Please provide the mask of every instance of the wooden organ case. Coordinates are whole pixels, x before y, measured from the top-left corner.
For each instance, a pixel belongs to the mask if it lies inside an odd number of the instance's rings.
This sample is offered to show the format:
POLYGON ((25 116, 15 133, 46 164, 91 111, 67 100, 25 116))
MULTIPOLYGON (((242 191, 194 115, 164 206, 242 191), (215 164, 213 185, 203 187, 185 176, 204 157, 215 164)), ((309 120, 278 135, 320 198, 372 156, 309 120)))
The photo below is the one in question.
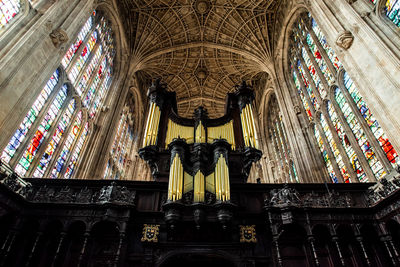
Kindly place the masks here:
POLYGON ((180 117, 177 113, 176 93, 167 91, 167 86, 156 80, 148 90, 149 105, 150 105, 143 137, 143 147, 139 151, 139 156, 148 163, 151 169, 153 177, 156 181, 168 182, 168 190, 167 199, 163 207, 167 223, 172 227, 188 212, 193 214, 193 218, 199 228, 205 218, 217 218, 225 228, 232 217, 232 212, 235 208, 234 201, 231 201, 230 187, 231 183, 246 183, 252 164, 261 158, 252 107, 254 96, 252 88, 244 82, 237 86, 234 93, 228 93, 225 106, 225 115, 215 119, 210 119, 206 110, 202 107, 197 108, 192 119, 180 117))

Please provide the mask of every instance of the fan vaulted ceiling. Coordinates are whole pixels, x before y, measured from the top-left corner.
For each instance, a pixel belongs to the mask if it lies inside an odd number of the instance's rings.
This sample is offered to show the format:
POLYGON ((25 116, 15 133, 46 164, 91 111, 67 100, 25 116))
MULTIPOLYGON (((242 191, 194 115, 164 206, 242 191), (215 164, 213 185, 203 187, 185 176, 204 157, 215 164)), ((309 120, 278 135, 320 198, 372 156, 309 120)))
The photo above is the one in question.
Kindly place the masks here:
POLYGON ((279 12, 277 12, 284 1, 274 0, 227 0, 152 0, 144 1, 123 0, 117 1, 124 21, 125 30, 129 40, 132 57, 132 63, 140 78, 146 80, 157 77, 162 77, 163 82, 167 82, 169 90, 177 92, 179 116, 191 117, 195 108, 202 105, 208 109, 211 117, 217 117, 223 115, 226 93, 234 90, 234 85, 243 80, 252 80, 269 70, 275 40, 274 29, 279 12))

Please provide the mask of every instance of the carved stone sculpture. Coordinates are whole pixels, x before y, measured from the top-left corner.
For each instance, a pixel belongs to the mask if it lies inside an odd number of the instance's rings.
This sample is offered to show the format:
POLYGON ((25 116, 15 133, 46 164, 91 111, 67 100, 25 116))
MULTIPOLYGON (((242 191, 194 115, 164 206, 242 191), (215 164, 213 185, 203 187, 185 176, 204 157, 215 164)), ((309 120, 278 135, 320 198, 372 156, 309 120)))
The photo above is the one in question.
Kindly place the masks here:
POLYGON ((58 48, 64 43, 65 43, 68 41, 68 37, 67 33, 63 30, 59 28, 54 30, 50 33, 50 37, 55 47, 58 48))
POLYGON ((336 44, 340 47, 346 50, 350 48, 353 42, 354 38, 353 34, 349 31, 342 31, 338 36, 336 40, 336 44))

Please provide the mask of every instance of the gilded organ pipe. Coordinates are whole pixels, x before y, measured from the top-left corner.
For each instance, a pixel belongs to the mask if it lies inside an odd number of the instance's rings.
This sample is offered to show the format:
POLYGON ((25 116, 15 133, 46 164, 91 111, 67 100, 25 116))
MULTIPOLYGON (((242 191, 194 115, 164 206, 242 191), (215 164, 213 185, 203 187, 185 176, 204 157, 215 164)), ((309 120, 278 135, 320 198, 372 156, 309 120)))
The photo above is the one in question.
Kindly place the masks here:
POLYGON ((223 125, 215 127, 208 127, 207 129, 207 133, 208 137, 206 142, 211 143, 216 139, 222 139, 220 138, 227 140, 228 143, 231 144, 233 150, 235 150, 235 141, 233 131, 233 120, 230 120, 229 122, 223 125))
POLYGON ((253 109, 252 111, 252 106, 250 103, 249 108, 250 117, 252 122, 253 133, 255 145, 255 148, 258 149, 259 147, 257 133, 255 125, 254 116, 253 109))
POLYGON ((215 169, 215 189, 216 199, 222 201, 229 201, 230 199, 230 194, 229 173, 229 169, 226 163, 225 157, 221 154, 220 155, 216 164, 215 169))
POLYGON ((258 140, 256 132, 255 123, 253 115, 253 111, 252 108, 251 103, 248 103, 242 110, 240 114, 242 126, 243 135, 245 144, 245 146, 249 146, 258 149, 259 145, 258 144, 258 140))
POLYGON ((186 172, 184 172, 184 183, 183 194, 184 194, 194 189, 193 176, 186 172))
POLYGON ((184 179, 183 181, 184 172, 182 163, 178 154, 175 154, 175 156, 172 164, 170 168, 169 180, 168 191, 168 200, 176 201, 182 198, 182 193, 183 185, 184 179))
POLYGON ((173 140, 174 139, 179 137, 186 140, 186 143, 190 144, 194 142, 194 128, 190 126, 183 126, 176 123, 169 119, 168 123, 167 132, 165 140, 165 147, 167 148, 168 146, 173 140))
POLYGON ((206 182, 206 186, 205 190, 209 192, 213 192, 212 193, 216 192, 215 179, 215 172, 213 172, 210 174, 205 178, 206 182))

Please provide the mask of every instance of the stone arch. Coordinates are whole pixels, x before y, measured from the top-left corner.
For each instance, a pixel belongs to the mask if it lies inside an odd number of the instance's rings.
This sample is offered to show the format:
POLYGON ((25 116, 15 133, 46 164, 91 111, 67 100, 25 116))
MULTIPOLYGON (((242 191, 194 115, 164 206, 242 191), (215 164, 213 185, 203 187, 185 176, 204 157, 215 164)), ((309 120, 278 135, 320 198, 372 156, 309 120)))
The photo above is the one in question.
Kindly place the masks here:
POLYGON ((19 229, 19 235, 16 237, 14 242, 10 248, 10 250, 4 266, 25 266, 32 257, 32 249, 34 245, 37 241, 40 236, 38 234, 42 229, 41 223, 38 219, 34 218, 27 218, 21 222, 19 229))
POLYGON ((86 254, 83 259, 82 263, 87 263, 91 266, 96 266, 101 264, 106 260, 110 262, 114 261, 116 253, 118 252, 119 236, 119 227, 116 222, 108 221, 102 220, 104 221, 99 221, 93 224, 90 233, 90 237, 88 240, 86 250, 86 254))
POLYGON ((306 239, 307 233, 306 235, 306 230, 302 225, 295 223, 290 223, 292 224, 282 225, 280 228, 281 233, 278 242, 279 242, 280 254, 283 265, 287 264, 293 266, 307 266, 307 260, 305 246, 306 239))

